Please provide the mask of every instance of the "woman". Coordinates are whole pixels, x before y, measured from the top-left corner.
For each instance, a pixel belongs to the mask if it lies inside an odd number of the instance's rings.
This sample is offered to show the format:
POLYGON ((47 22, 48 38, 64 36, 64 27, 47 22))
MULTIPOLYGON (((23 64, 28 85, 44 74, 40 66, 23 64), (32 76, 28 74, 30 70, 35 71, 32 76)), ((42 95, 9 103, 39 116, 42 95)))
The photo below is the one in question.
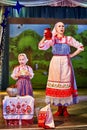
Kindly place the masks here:
POLYGON ((26 64, 28 60, 26 54, 25 53, 21 53, 18 55, 18 59, 19 65, 15 67, 11 75, 11 77, 15 80, 17 80, 16 84, 18 91, 19 95, 21 96, 28 95, 33 96, 33 92, 31 82, 30 80, 33 78, 34 74, 32 68, 26 64))
POLYGON ((74 37, 69 36, 65 36, 64 33, 65 29, 64 24, 65 23, 60 22, 56 23, 52 32, 52 36, 51 38, 51 33, 49 29, 48 28, 44 30, 44 36, 40 42, 39 43, 39 49, 42 50, 46 50, 51 47, 52 47, 52 50, 53 56, 50 63, 49 70, 48 79, 46 89, 46 102, 47 104, 50 103, 56 106, 58 106, 58 110, 57 111, 54 115, 54 116, 58 116, 62 115, 65 116, 69 116, 69 114, 67 110, 67 106, 78 103, 78 95, 77 88, 75 80, 73 68, 71 62, 71 58, 75 57, 77 55, 82 51, 84 51, 84 47, 83 47, 82 43, 80 43, 73 38, 74 37), (70 46, 76 48, 76 49, 77 50, 72 53, 70 53, 70 46))

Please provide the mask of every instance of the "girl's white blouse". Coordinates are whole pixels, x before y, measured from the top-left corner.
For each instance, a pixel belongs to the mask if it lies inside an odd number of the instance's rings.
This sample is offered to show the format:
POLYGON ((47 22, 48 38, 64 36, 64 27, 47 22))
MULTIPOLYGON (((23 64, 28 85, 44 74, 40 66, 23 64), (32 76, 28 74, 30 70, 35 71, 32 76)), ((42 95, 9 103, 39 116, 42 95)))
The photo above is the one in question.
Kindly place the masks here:
POLYGON ((16 80, 18 79, 16 76, 16 75, 18 72, 18 71, 23 69, 29 71, 30 75, 31 75, 30 78, 31 79, 32 79, 34 75, 33 70, 30 66, 26 65, 22 68, 20 65, 18 66, 16 66, 13 70, 12 74, 11 75, 12 78, 16 80))

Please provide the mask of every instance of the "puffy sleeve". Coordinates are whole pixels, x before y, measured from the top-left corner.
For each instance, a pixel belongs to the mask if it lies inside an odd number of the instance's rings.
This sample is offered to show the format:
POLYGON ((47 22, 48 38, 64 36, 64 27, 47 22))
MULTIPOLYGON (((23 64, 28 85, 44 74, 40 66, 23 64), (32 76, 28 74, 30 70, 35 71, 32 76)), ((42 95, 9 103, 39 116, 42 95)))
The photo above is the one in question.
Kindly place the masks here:
POLYGON ((38 48, 41 50, 46 50, 50 48, 51 45, 52 47, 53 43, 52 39, 50 40, 46 40, 42 42, 41 40, 39 43, 38 48))
POLYGON ((67 41, 69 45, 74 47, 82 51, 84 51, 84 47, 83 44, 73 38, 74 37, 68 36, 67 39, 67 41))
POLYGON ((17 68, 19 67, 15 67, 13 70, 12 75, 11 73, 11 77, 15 80, 19 79, 17 78, 16 75, 19 69, 17 68))
POLYGON ((32 68, 29 66, 28 67, 30 75, 30 79, 32 79, 34 77, 34 73, 32 68))

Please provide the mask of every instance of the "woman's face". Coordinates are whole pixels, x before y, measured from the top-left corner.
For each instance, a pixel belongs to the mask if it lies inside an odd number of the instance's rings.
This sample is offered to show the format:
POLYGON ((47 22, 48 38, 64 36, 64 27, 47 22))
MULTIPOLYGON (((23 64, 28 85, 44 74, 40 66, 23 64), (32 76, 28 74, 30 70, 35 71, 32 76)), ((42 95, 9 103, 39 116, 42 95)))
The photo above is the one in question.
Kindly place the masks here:
POLYGON ((19 64, 21 65, 25 65, 26 63, 25 57, 22 55, 18 57, 19 64))
POLYGON ((58 22, 55 27, 57 34, 59 34, 63 35, 65 30, 64 24, 62 22, 58 22))

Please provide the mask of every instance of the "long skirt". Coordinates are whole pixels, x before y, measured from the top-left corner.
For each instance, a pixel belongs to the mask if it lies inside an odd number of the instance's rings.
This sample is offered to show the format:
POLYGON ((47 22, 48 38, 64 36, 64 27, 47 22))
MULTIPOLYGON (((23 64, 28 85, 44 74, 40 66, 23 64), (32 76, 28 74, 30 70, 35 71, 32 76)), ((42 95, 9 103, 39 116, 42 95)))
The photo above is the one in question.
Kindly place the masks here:
POLYGON ((48 79, 46 89, 46 102, 47 104, 50 103, 57 106, 69 106, 69 105, 78 103, 78 95, 77 88, 75 80, 74 71, 69 56, 53 56, 50 63, 49 70, 48 79))
POLYGON ((16 85, 18 90, 18 94, 21 96, 30 95, 28 96, 33 96, 33 91, 31 82, 29 77, 27 76, 21 76, 18 78, 18 82, 17 80, 16 85))

